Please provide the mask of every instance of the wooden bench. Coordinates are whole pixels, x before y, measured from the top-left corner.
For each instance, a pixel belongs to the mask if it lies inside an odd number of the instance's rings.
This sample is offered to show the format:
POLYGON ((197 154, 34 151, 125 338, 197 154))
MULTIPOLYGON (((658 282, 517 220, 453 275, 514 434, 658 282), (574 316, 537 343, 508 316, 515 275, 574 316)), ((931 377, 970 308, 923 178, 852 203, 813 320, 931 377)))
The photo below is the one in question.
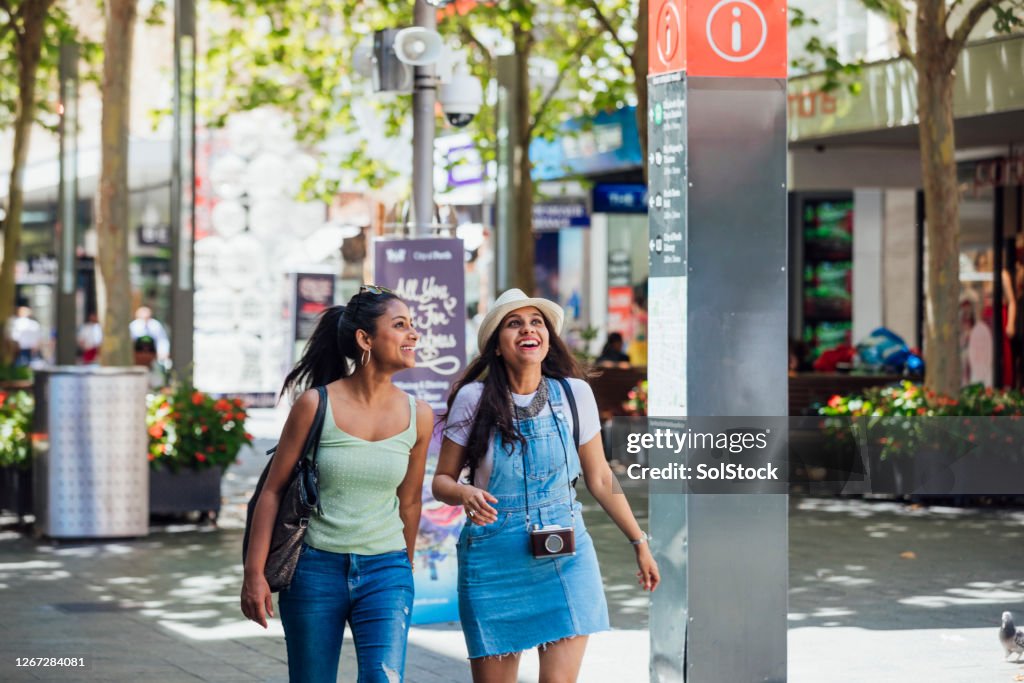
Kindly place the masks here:
POLYGON ((602 422, 616 416, 623 416, 628 414, 623 404, 628 398, 628 392, 639 383, 647 378, 647 367, 618 368, 614 367, 602 368, 595 368, 595 375, 588 379, 594 393, 598 409, 602 422))

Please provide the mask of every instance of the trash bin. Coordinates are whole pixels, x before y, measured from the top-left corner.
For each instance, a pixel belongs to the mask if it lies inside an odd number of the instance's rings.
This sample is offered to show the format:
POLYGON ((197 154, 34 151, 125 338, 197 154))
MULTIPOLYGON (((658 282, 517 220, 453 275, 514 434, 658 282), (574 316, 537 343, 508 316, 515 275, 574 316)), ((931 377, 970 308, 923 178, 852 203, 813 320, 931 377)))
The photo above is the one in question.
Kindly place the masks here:
POLYGON ((143 367, 56 366, 37 370, 35 374, 35 411, 33 426, 34 507, 37 533, 54 538, 100 538, 145 536, 148 532, 148 467, 145 399, 148 388, 148 375, 143 367))

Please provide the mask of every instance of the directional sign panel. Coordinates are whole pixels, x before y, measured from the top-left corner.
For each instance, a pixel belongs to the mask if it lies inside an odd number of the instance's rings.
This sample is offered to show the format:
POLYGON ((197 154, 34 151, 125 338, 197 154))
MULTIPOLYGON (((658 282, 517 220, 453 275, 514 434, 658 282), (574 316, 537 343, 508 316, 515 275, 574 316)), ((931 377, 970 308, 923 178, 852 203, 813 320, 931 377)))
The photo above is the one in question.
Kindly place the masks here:
POLYGON ((649 80, 648 103, 648 123, 649 139, 648 172, 649 258, 650 276, 654 278, 686 276, 686 264, 687 167, 686 160, 686 83, 684 74, 677 72, 653 77, 649 80))

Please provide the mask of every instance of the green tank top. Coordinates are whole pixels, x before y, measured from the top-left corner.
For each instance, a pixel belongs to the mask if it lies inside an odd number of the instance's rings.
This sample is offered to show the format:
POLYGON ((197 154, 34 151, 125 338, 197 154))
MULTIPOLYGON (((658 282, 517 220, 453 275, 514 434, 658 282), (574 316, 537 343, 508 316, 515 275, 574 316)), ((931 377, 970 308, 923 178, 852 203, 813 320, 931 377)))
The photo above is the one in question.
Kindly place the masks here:
POLYGON ((411 450, 416 440, 416 407, 414 397, 409 396, 410 420, 407 428, 395 436, 377 441, 367 441, 343 432, 335 423, 329 397, 318 455, 319 483, 323 514, 312 516, 304 542, 315 548, 332 552, 365 555, 376 555, 405 549, 404 527, 399 514, 399 502, 396 490, 405 477, 411 450))

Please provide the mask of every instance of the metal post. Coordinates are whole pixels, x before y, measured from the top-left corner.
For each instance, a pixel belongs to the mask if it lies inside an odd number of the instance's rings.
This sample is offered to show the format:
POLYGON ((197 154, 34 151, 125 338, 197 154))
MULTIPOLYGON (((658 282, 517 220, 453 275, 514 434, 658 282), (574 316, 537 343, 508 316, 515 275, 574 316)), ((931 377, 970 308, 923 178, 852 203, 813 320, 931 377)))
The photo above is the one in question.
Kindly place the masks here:
POLYGON ((58 274, 55 290, 57 343, 56 348, 56 365, 71 365, 75 363, 77 354, 76 333, 76 255, 77 233, 77 174, 78 170, 77 147, 78 117, 78 45, 68 42, 60 46, 59 69, 61 114, 59 121, 60 167, 59 198, 59 212, 55 229, 55 250, 58 262, 58 274))
MULTIPOLYGON (((434 153, 436 89, 435 66, 431 65, 414 67, 413 116, 413 203, 415 222, 415 233, 419 236, 429 236, 434 219, 433 160, 434 153)), ((431 30, 436 30, 436 8, 429 5, 423 0, 415 0, 414 21, 416 26, 431 30)))
MULTIPOLYGON (((651 416, 743 416, 758 418, 787 415, 786 0, 667 0, 650 4, 649 148, 650 262, 648 337, 649 412, 651 416)), ((661 566, 663 584, 651 599, 651 680, 658 683, 781 682, 786 679, 788 556, 788 503, 786 494, 757 494, 753 486, 739 493, 659 494, 650 496, 652 549, 661 566)))
POLYGON ((171 184, 171 253, 172 282, 171 295, 171 356, 175 370, 184 378, 191 378, 193 355, 193 306, 194 288, 193 265, 194 246, 195 132, 195 15, 194 0, 175 0, 174 78, 175 82, 173 110, 174 123, 171 184))
POLYGON ((501 55, 496 58, 498 89, 496 113, 497 125, 496 147, 497 161, 495 232, 496 291, 500 292, 518 285, 516 233, 520 208, 516 202, 517 173, 514 140, 518 139, 519 129, 518 111, 513 102, 513 94, 516 90, 519 74, 517 68, 518 63, 515 55, 501 55))

